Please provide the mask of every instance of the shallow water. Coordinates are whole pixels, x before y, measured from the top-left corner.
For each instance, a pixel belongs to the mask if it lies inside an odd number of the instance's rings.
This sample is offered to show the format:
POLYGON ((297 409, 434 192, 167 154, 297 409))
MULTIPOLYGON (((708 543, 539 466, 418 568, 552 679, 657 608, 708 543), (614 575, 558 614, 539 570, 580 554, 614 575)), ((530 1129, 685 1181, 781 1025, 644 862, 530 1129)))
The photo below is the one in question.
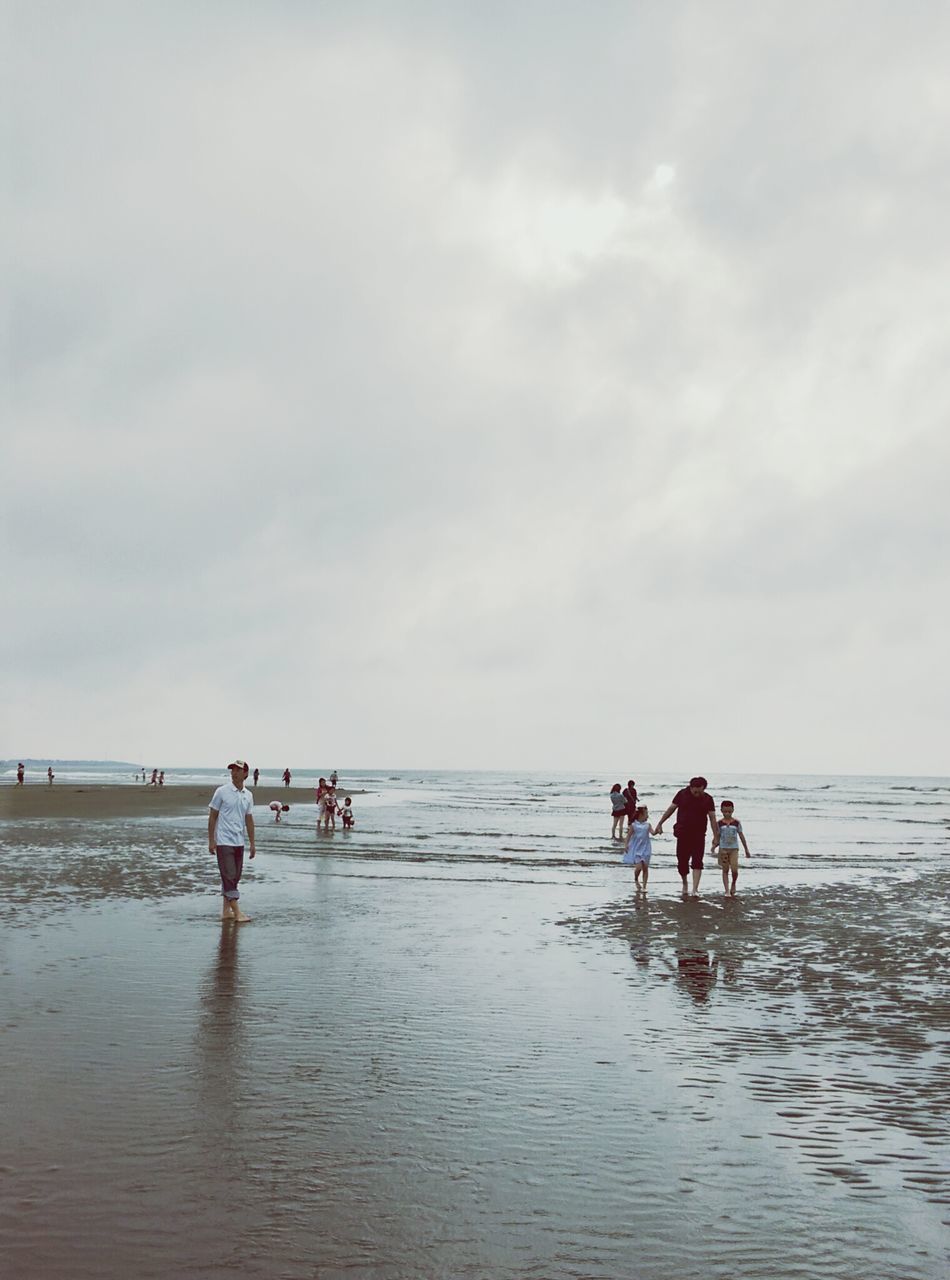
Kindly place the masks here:
POLYGON ((867 817, 880 844, 858 847, 840 793, 808 828, 816 846, 803 856, 787 833, 794 809, 773 820, 765 790, 741 802, 755 860, 743 869, 738 900, 724 902, 708 872, 701 901, 681 901, 668 842, 658 842, 649 898, 636 897, 609 841, 585 828, 606 806, 589 789, 551 796, 525 823, 494 782, 436 786, 415 776, 359 802, 357 831, 317 837, 305 811, 260 828, 260 853, 244 887, 255 921, 241 930, 216 924, 213 861, 202 851, 204 814, 178 821, 7 826, 2 869, 0 1067, 4 1081, 0 1186, 0 1252, 15 1277, 485 1277, 789 1277, 876 1276, 928 1280, 947 1273, 950 1212, 947 945, 946 837, 923 836, 913 863, 899 860, 893 820, 867 817))

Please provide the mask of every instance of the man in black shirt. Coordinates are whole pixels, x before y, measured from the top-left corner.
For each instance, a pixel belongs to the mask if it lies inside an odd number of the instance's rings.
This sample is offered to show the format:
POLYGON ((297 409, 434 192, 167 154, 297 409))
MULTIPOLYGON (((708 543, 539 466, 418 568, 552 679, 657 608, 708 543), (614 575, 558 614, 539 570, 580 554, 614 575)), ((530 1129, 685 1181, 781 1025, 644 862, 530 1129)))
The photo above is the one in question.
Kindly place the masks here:
POLYGON ((677 792, 655 829, 656 836, 661 834, 663 823, 676 811, 677 816, 675 826, 677 866, 682 882, 683 894, 687 893, 687 872, 692 867, 692 893, 697 896, 703 865, 707 820, 715 840, 718 833, 714 799, 706 792, 707 780, 699 775, 690 779, 688 787, 677 792))

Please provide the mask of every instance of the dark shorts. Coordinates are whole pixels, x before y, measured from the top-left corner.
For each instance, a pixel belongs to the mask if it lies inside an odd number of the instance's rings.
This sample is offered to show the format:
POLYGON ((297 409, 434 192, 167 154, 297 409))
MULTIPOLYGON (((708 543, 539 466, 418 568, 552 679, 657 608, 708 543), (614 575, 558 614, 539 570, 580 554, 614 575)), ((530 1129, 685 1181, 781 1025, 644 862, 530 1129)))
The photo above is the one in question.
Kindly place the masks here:
POLYGON ((676 854, 678 871, 681 877, 685 877, 690 867, 697 869, 702 869, 705 849, 705 828, 697 833, 678 834, 676 838, 676 854))
POLYGON ((243 869, 244 847, 217 845, 216 850, 217 861, 222 882, 222 893, 225 898, 231 900, 238 900, 240 896, 238 889, 238 883, 241 877, 243 869))

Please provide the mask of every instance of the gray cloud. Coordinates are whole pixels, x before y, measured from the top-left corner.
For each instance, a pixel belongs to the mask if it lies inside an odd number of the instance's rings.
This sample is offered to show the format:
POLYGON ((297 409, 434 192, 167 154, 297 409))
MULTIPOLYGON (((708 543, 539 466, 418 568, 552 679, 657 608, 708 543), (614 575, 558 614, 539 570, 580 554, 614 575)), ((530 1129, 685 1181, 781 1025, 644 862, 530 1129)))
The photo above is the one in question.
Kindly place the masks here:
POLYGON ((241 699, 230 726, 259 757, 402 764, 597 767, 621 758, 659 767, 938 770, 935 691, 947 624, 938 548, 946 542, 944 321, 950 285, 942 232, 948 179, 945 9, 842 3, 819 8, 760 5, 579 6, 269 5, 236 16, 233 6, 14 5, 13 147, 10 181, 9 435, 2 481, 4 568, 18 617, 2 639, 5 752, 213 759, 220 748, 206 712, 237 675, 241 699))

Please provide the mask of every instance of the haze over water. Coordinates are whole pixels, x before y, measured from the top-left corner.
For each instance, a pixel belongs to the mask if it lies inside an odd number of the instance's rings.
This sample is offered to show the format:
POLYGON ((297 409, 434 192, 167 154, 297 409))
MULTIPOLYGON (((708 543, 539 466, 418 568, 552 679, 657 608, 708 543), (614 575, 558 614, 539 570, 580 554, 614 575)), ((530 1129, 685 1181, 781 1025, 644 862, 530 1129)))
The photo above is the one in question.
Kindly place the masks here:
MULTIPOLYGON (((723 902, 718 870, 705 872, 700 902, 680 900, 670 839, 656 840, 649 898, 637 900, 609 831, 608 779, 393 771, 341 774, 355 792, 356 830, 317 836, 313 806, 295 805, 280 827, 258 811, 259 855, 242 888, 255 922, 242 930, 217 924, 214 867, 204 847, 205 815, 78 820, 16 817, 4 786, 1 876, 4 1107, 0 1243, 17 1276, 508 1277, 886 1277, 931 1280, 946 1273, 949 1211, 945 864, 950 791, 948 779, 709 778, 713 796, 733 798, 753 849, 734 902, 723 902)), ((638 776, 655 821, 683 779, 638 776)), ((167 771, 171 782, 218 783, 220 771, 167 771)), ((57 785, 85 787, 103 774, 57 777, 57 785)))

